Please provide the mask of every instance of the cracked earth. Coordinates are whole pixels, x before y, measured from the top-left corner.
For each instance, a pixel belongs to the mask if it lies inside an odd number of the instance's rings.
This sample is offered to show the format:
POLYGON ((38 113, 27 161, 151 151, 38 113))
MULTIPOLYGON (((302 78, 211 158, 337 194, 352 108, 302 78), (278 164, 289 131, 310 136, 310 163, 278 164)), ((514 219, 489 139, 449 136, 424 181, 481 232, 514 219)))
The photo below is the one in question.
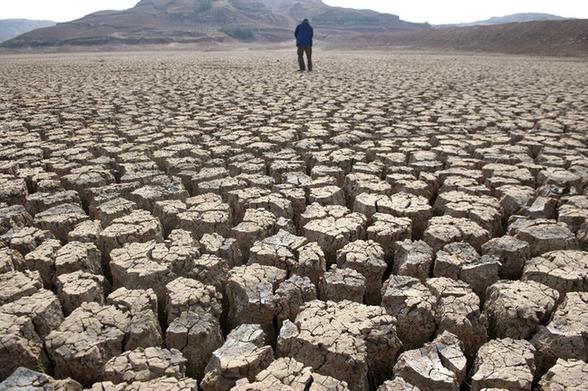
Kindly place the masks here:
POLYGON ((294 73, 291 53, 162 53, 5 56, 0 63, 0 389, 261 391, 268 390, 414 391, 419 390, 583 390, 588 382, 588 70, 584 62, 506 57, 329 52, 318 55, 315 73, 294 73))

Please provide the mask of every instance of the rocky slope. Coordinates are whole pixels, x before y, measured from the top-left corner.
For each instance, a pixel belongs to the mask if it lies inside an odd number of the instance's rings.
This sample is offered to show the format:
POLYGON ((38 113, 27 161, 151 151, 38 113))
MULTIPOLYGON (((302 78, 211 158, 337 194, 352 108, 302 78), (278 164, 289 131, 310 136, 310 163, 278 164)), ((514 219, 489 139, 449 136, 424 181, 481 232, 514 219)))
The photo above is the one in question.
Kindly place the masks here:
POLYGON ((458 27, 479 26, 497 25, 501 24, 514 23, 519 23, 537 21, 545 21, 554 20, 558 21, 570 19, 561 16, 543 13, 518 13, 499 17, 492 17, 488 19, 484 20, 475 21, 470 23, 465 23, 453 24, 452 26, 458 27))
POLYGON ((417 31, 382 33, 376 35, 372 34, 365 34, 351 38, 339 44, 344 47, 364 48, 368 46, 374 48, 388 48, 392 47, 425 48, 459 50, 482 52, 560 56, 577 56, 584 57, 588 56, 588 20, 584 19, 561 21, 543 21, 523 23, 512 23, 492 26, 452 27, 433 29, 425 29, 417 31))
POLYGON ((398 16, 370 11, 361 11, 328 6, 319 0, 299 0, 294 2, 281 0, 141 0, 134 8, 122 11, 104 11, 92 14, 77 20, 49 28, 37 30, 20 36, 6 43, 9 47, 116 44, 188 43, 221 42, 229 40, 275 42, 291 39, 293 26, 304 17, 308 17, 323 35, 348 33, 421 29, 429 26, 401 21, 398 16))

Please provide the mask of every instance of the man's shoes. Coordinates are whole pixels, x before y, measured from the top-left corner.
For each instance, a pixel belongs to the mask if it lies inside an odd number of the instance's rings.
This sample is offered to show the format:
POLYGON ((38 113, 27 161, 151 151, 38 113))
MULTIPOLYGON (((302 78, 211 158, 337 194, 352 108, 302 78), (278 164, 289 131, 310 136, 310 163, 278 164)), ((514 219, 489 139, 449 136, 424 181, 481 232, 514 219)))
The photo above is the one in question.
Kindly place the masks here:
POLYGON ((299 69, 298 72, 304 72, 307 70, 303 69, 299 69))

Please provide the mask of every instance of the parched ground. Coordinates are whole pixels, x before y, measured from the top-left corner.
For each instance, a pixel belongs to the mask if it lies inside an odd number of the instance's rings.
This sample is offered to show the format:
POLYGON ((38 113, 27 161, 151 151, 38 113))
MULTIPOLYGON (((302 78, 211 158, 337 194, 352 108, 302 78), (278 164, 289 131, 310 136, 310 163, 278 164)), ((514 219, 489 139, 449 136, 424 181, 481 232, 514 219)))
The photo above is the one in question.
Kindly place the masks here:
POLYGON ((588 382, 588 68, 585 62, 521 57, 355 52, 316 52, 314 73, 297 73, 293 52, 85 54, 1 57, 0 62, 0 390, 50 387, 75 390, 421 390, 500 389, 581 390, 588 382))

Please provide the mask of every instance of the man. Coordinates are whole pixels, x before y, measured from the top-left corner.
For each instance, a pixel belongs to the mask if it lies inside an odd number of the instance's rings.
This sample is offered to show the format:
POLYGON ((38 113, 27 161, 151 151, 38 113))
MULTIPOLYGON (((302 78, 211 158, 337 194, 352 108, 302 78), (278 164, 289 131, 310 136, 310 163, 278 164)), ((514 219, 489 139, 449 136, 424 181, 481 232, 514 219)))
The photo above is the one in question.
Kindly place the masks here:
POLYGON ((304 54, 306 53, 308 64, 308 71, 312 71, 312 55, 313 33, 313 29, 308 20, 309 19, 304 19, 302 23, 301 23, 296 27, 295 34, 297 44, 298 52, 299 71, 305 71, 306 69, 304 58, 304 54))

